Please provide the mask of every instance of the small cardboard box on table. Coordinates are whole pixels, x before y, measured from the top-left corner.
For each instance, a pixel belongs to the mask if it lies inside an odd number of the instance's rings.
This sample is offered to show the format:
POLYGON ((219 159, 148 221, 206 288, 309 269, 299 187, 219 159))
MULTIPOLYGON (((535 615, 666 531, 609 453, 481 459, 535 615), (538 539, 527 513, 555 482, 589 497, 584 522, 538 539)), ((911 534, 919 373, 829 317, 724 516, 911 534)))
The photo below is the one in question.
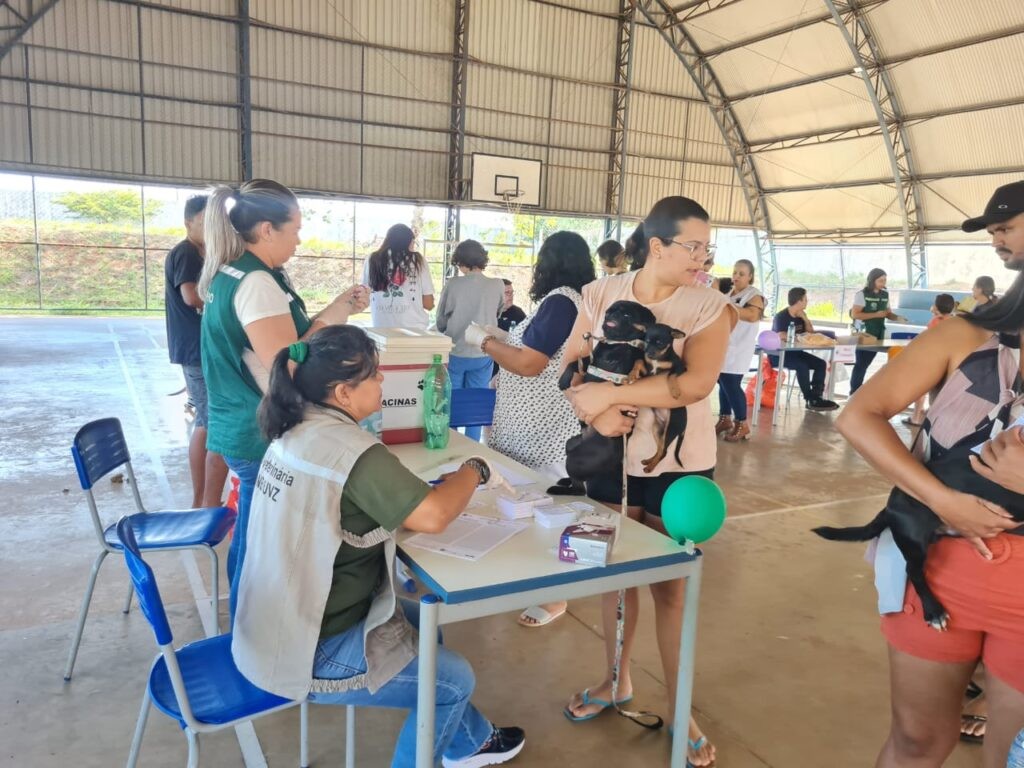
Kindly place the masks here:
POLYGON ((452 345, 451 338, 437 332, 399 328, 371 328, 365 330, 379 350, 380 370, 383 375, 382 390, 382 410, 379 416, 379 437, 386 444, 412 443, 424 440, 422 403, 424 374, 432 363, 434 354, 440 354, 446 366, 452 345))

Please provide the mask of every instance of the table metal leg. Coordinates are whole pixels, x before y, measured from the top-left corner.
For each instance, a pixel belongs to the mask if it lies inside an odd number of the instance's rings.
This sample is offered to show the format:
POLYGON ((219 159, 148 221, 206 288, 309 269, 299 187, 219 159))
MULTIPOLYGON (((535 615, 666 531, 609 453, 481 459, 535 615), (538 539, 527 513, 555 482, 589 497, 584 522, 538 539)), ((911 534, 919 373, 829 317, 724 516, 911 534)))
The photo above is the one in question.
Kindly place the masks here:
POLYGON ((757 427, 759 420, 759 415, 763 382, 763 365, 764 355, 763 351, 758 350, 757 357, 757 370, 755 380, 755 393, 754 400, 750 417, 752 426, 757 427))
POLYGON ((777 372, 777 379, 776 392, 772 414, 772 426, 777 426, 779 409, 781 399, 780 392, 782 384, 782 380, 784 368, 785 355, 786 353, 783 347, 779 354, 779 360, 777 372))
POLYGON ((436 692, 437 638, 439 606, 440 599, 435 595, 429 594, 421 597, 419 619, 419 650, 418 667, 416 761, 417 768, 433 768, 436 692))
POLYGON ((835 346, 828 349, 829 356, 828 363, 829 366, 827 392, 826 398, 831 401, 833 401, 835 396, 835 368, 836 364, 835 359, 835 346))
POLYGON ((694 674, 695 650, 698 615, 698 607, 701 585, 702 557, 696 561, 693 573, 686 579, 685 600, 682 621, 679 664, 677 681, 674 722, 673 726, 674 734, 670 764, 671 768, 685 768, 688 736, 688 727, 692 701, 692 689, 694 674))

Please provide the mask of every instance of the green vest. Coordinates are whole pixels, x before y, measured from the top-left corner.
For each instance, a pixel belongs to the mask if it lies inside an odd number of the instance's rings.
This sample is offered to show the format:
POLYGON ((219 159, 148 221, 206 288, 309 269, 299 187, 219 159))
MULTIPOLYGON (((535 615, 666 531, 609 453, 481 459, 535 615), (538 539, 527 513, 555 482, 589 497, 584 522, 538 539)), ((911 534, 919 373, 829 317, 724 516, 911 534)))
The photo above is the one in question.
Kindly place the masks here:
POLYGON ((304 303, 291 286, 286 274, 280 269, 271 269, 250 252, 246 252, 231 264, 222 266, 210 285, 210 296, 204 307, 201 331, 202 366, 208 392, 208 425, 207 448, 228 457, 258 461, 264 456, 267 445, 258 428, 256 412, 263 394, 241 357, 244 349, 252 350, 252 346, 235 312, 234 296, 243 278, 250 273, 261 271, 268 273, 289 297, 290 314, 299 337, 306 333, 311 324, 304 303))
MULTIPOLYGON (((870 313, 888 311, 889 305, 889 296, 886 290, 882 290, 875 294, 870 294, 864 291, 864 311, 870 313)), ((864 331, 880 339, 884 339, 885 329, 885 318, 877 318, 864 321, 864 331)))

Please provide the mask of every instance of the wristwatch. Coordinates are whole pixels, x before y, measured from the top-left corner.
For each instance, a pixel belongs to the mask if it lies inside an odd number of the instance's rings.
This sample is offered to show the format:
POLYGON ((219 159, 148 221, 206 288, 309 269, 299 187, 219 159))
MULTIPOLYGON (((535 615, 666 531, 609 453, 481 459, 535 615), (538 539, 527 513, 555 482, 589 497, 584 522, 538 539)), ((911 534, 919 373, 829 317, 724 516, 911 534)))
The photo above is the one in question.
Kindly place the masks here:
POLYGON ((490 478, 491 473, 488 464, 477 457, 473 457, 463 461, 463 466, 468 466, 475 470, 479 477, 479 484, 482 485, 486 484, 490 478))

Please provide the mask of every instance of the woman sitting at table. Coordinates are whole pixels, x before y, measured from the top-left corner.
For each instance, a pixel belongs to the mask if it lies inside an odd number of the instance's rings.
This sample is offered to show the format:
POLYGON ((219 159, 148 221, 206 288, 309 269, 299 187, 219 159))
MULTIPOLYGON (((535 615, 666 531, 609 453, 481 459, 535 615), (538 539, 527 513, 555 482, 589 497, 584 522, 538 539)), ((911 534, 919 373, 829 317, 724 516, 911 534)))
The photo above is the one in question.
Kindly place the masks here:
MULTIPOLYGON (((248 524, 248 555, 243 564, 231 652, 239 669, 253 684, 280 696, 319 703, 411 709, 397 740, 392 767, 415 765, 417 683, 417 605, 398 601, 392 587, 396 547, 394 532, 399 526, 428 533, 440 532, 463 511, 479 484, 489 488, 503 481, 483 458, 470 458, 433 489, 407 469, 357 422, 381 408, 381 377, 374 343, 357 326, 331 326, 281 351, 274 360, 268 393, 259 407, 259 426, 271 443, 263 460, 248 524)), ((521 728, 497 728, 469 703, 475 677, 466 659, 442 647, 438 649, 434 759, 448 768, 473 768, 507 762, 520 752, 526 740, 521 728)))

